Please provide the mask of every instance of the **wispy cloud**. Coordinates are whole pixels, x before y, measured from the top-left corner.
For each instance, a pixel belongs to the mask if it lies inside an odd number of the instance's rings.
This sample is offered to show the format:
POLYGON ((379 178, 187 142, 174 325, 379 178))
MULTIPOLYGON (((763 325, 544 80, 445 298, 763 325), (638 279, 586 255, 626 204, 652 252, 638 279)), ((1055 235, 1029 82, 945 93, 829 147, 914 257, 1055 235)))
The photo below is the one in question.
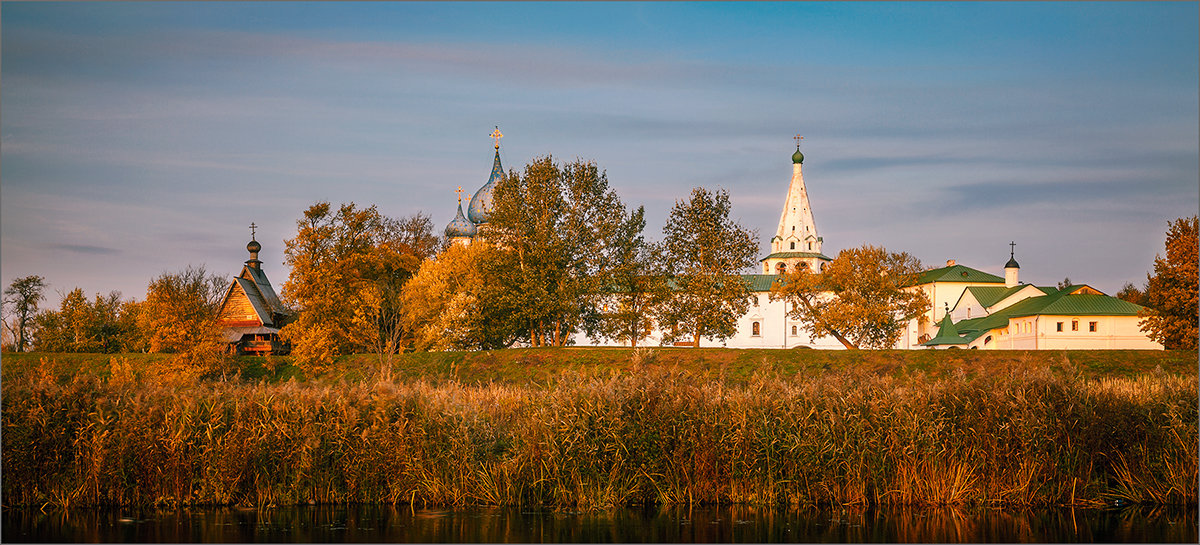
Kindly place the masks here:
POLYGON ((117 255, 123 252, 116 248, 89 245, 75 244, 56 244, 49 247, 52 249, 61 250, 76 253, 94 255, 117 255))

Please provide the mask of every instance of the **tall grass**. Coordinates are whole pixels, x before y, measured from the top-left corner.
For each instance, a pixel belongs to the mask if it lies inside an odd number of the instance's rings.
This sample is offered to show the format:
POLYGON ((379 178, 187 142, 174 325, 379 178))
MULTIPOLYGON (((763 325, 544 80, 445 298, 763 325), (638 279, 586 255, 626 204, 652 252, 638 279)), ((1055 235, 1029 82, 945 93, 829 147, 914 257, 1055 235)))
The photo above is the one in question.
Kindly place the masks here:
POLYGON ((512 385, 378 381, 267 384, 133 373, 126 362, 114 358, 109 375, 57 380, 50 361, 3 385, 3 501, 5 505, 241 504, 250 506, 355 502, 428 505, 512 505, 601 506, 660 503, 1008 505, 1087 504, 1114 501, 1194 504, 1197 500, 1197 395, 1195 378, 1155 373, 1128 379, 1071 377, 1038 368, 989 374, 899 378, 852 371, 783 377, 761 372, 743 384, 698 378, 686 370, 650 365, 605 377, 568 371, 546 384, 512 385))

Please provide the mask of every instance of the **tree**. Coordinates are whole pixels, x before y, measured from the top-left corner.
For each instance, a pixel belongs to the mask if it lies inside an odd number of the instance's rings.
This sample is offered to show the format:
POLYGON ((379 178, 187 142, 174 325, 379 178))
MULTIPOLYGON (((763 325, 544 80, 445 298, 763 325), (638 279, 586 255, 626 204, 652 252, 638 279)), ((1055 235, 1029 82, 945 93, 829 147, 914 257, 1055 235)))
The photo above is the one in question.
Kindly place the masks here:
POLYGON ((523 331, 520 338, 535 346, 564 346, 573 332, 581 330, 593 335, 597 330, 598 311, 605 287, 616 235, 626 220, 624 205, 609 187, 606 175, 595 163, 579 160, 560 166, 549 156, 537 158, 526 166, 523 174, 513 170, 497 184, 493 212, 480 238, 494 243, 496 251, 485 255, 480 267, 489 275, 482 304, 510 310, 507 314, 496 312, 523 331))
POLYGON ((44 299, 43 291, 46 286, 44 278, 37 275, 31 275, 14 280, 4 291, 3 308, 10 309, 11 319, 4 320, 4 325, 9 331, 15 343, 15 351, 24 352, 26 347, 30 342, 33 319, 37 313, 39 302, 44 299))
POLYGON ((1062 281, 1057 282, 1057 289, 1061 290, 1074 285, 1069 277, 1066 277, 1062 281))
POLYGON ((293 353, 303 365, 327 366, 337 355, 370 349, 380 355, 382 365, 389 361, 391 355, 401 350, 406 333, 401 327, 399 297, 401 288, 418 269, 422 260, 437 249, 440 243, 433 233, 429 217, 419 213, 408 218, 392 219, 382 216, 374 206, 363 209, 350 202, 335 209, 327 202, 318 202, 307 209, 299 221, 297 237, 286 241, 285 260, 292 269, 283 287, 283 296, 299 313, 297 319, 281 329, 281 337, 293 343, 293 353))
POLYGON ((218 318, 221 301, 229 281, 225 276, 208 274, 203 266, 196 267, 188 266, 185 270, 175 273, 164 273, 150 282, 140 315, 140 322, 146 336, 149 350, 155 352, 177 353, 195 363, 203 363, 212 357, 221 353, 223 345, 218 318))
POLYGON ((909 320, 928 311, 931 303, 920 291, 906 289, 915 285, 922 268, 920 261, 906 253, 890 253, 884 248, 865 245, 859 248, 843 250, 821 273, 812 273, 802 269, 789 273, 772 288, 771 299, 784 299, 793 304, 790 314, 815 336, 830 334, 848 348, 888 348, 895 345, 909 320))
POLYGON ((1197 240, 1198 236, 1197 215, 1190 218, 1181 218, 1169 223, 1165 243, 1166 257, 1156 256, 1154 264, 1154 275, 1148 275, 1146 289, 1147 309, 1142 313, 1141 328, 1148 336, 1168 349, 1196 350, 1198 331, 1198 261, 1197 240))
POLYGON ((123 301, 119 291, 110 292, 107 296, 96 295, 93 302, 89 302, 81 289, 77 288, 62 296, 59 310, 40 312, 35 319, 37 334, 35 344, 36 350, 47 352, 89 352, 112 353, 139 351, 145 349, 144 337, 138 323, 140 305, 134 301, 123 301))
POLYGON ((513 328, 504 328, 512 322, 488 314, 497 310, 496 305, 483 305, 485 276, 481 265, 486 254, 496 251, 487 242, 478 239, 468 245, 452 244, 437 256, 426 260, 417 273, 402 289, 401 304, 404 315, 403 326, 412 332, 414 350, 463 350, 503 348, 512 344, 519 332, 513 328))
POLYGON ((701 337, 722 340, 736 334, 736 320, 747 311, 752 298, 748 285, 738 272, 754 265, 758 248, 753 234, 729 218, 731 208, 728 193, 723 190, 711 192, 703 188, 694 188, 689 200, 675 203, 663 232, 663 264, 674 290, 671 296, 663 305, 658 320, 664 332, 664 343, 689 336, 697 348, 701 337))
POLYGON ((1145 285, 1141 288, 1136 287, 1132 282, 1127 282, 1116 295, 1116 297, 1125 301, 1144 306, 1148 304, 1145 291, 1147 289, 1145 285))
POLYGON ((654 324, 654 318, 664 302, 670 297, 670 291, 659 266, 659 247, 646 242, 642 233, 645 224, 643 207, 638 207, 622 225, 614 240, 608 277, 608 289, 601 294, 604 300, 598 307, 597 332, 603 336, 623 342, 628 340, 633 348, 647 336, 654 324))

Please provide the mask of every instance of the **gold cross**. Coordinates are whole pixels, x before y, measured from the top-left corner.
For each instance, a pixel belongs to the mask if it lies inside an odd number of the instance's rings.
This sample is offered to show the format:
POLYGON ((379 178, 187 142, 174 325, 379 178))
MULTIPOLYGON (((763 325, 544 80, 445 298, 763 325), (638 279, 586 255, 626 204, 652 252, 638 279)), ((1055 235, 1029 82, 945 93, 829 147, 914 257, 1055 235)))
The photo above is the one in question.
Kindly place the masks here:
POLYGON ((494 131, 490 135, 494 140, 495 144, 495 148, 498 149, 499 145, 499 139, 503 137, 503 134, 499 130, 497 125, 494 131))
POLYGON ((801 142, 802 141, 804 137, 798 134, 793 138, 796 140, 797 149, 799 149, 801 142))
POLYGON ((252 232, 252 240, 255 240, 255 231, 257 226, 253 221, 252 223, 249 227, 251 228, 252 232))
POLYGON ((458 199, 461 204, 462 196, 462 189, 460 185, 456 190, 456 194, 458 195, 458 199))

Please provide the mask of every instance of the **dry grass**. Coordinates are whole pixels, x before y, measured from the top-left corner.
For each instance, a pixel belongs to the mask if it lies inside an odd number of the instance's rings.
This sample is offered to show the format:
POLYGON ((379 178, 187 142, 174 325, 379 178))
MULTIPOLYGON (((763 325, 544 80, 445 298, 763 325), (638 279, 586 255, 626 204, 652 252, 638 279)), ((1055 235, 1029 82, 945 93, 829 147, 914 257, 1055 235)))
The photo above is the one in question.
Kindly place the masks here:
POLYGON ((991 374, 894 377, 852 370, 798 376, 759 372, 738 383, 704 378, 684 369, 652 366, 606 375, 565 370, 546 384, 464 384, 454 381, 267 382, 205 381, 183 372, 136 373, 124 359, 114 357, 105 376, 81 374, 64 381, 48 359, 3 387, 3 500, 5 505, 241 504, 250 506, 351 502, 414 503, 419 505, 522 504, 592 507, 650 503, 847 504, 934 505, 984 503, 1028 505, 1100 503, 1117 499, 1163 504, 1197 502, 1197 395, 1195 378, 1153 372, 1133 378, 1068 377, 1045 368, 1013 368, 991 374))

